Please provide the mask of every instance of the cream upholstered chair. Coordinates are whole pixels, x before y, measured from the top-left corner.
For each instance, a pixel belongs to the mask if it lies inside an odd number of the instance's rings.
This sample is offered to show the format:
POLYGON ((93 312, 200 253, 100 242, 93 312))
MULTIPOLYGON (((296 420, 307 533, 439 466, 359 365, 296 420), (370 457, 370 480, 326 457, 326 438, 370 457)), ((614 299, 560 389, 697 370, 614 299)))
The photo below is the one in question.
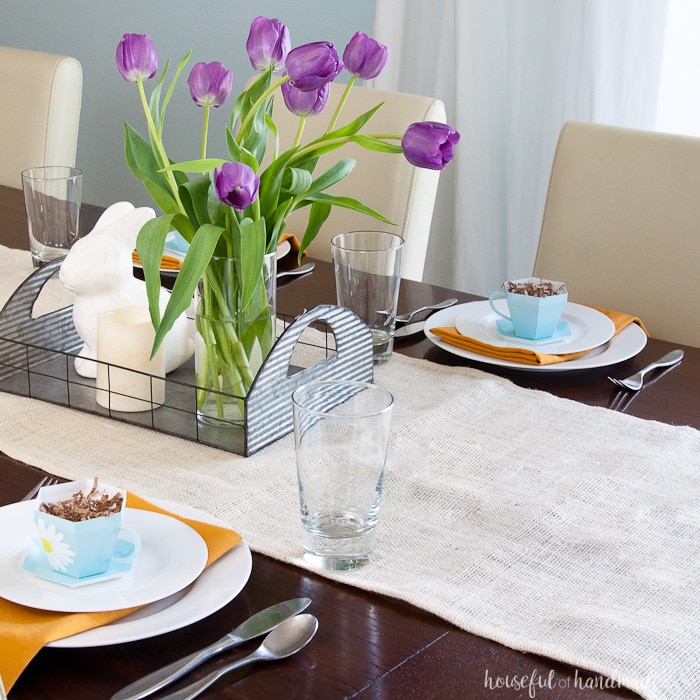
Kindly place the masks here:
POLYGON ((590 123, 566 122, 561 131, 553 162, 534 271, 537 276, 563 281, 567 284, 570 300, 614 309, 640 316, 653 337, 700 347, 700 160, 700 139, 590 123))
POLYGON ((0 110, 0 184, 21 189, 21 171, 30 167, 44 165, 75 166, 82 92, 82 67, 75 58, 39 52, 0 46, 0 96, 2 103, 0 110))
MULTIPOLYGON (((342 157, 354 157, 358 164, 345 179, 328 191, 357 199, 380 213, 393 222, 395 226, 383 223, 369 216, 336 206, 308 251, 311 256, 324 260, 331 260, 330 240, 336 233, 353 230, 385 230, 399 233, 405 240, 402 264, 402 278, 418 280, 422 277, 440 172, 413 167, 401 154, 376 153, 352 144, 322 157, 316 170, 317 174, 342 157)), ((363 133, 391 133, 402 134, 411 123, 422 121, 446 122, 445 105, 438 99, 402 93, 382 91, 355 85, 351 91, 336 126, 341 126, 383 101, 382 106, 363 129, 363 133)), ((342 95, 346 85, 332 83, 327 106, 321 114, 307 119, 303 137, 304 143, 322 134, 342 95)), ((281 148, 290 147, 300 119, 287 110, 279 93, 275 98, 273 117, 280 133, 281 148)), ((308 218, 308 207, 291 215, 287 222, 289 230, 299 236, 303 235, 308 218)))

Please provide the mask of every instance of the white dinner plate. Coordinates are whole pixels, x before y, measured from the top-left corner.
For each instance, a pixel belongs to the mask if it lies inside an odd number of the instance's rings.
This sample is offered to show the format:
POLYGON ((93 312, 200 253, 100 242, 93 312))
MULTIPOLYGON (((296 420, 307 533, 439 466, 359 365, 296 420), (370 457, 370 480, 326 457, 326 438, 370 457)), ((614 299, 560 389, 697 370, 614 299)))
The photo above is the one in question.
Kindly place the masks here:
MULTIPOLYGON (((242 541, 205 569, 197 579, 184 589, 162 600, 150 604, 124 617, 106 625, 88 630, 48 644, 47 646, 57 648, 84 648, 131 642, 156 636, 179 629, 196 622, 219 610, 235 598, 246 585, 252 571, 252 556, 246 542, 242 541)), ((202 511, 186 505, 159 499, 150 499, 154 504, 183 517, 230 528, 229 524, 202 511)))
POLYGON ((604 367, 621 362, 635 356, 645 347, 647 340, 646 334, 638 324, 632 323, 610 339, 608 342, 579 358, 559 363, 547 365, 530 365, 498 359, 462 349, 445 342, 430 330, 435 327, 456 326, 458 315, 464 311, 464 304, 455 306, 436 312, 429 318, 424 331, 427 338, 437 346, 460 357, 481 363, 527 371, 548 372, 572 371, 604 367))
MULTIPOLYGON (((571 353, 595 348, 605 343, 614 335, 615 327, 611 319, 603 313, 589 307, 573 303, 567 303, 561 319, 566 322, 570 331, 570 335, 554 340, 535 341, 513 337, 505 337, 499 333, 497 322, 504 319, 493 311, 488 301, 478 301, 460 305, 461 309, 456 318, 455 326, 461 334, 470 338, 499 347, 518 347, 529 348, 552 354, 571 353)), ((507 314, 507 305, 505 300, 496 300, 496 308, 507 314)))
POLYGON ((89 586, 73 588, 35 576, 22 568, 28 547, 35 547, 31 540, 37 536, 33 515, 36 505, 35 501, 25 501, 0 508, 0 596, 15 603, 39 609, 63 612, 97 612, 146 605, 169 596, 186 587, 199 576, 206 564, 208 553, 205 541, 195 530, 175 518, 152 512, 128 508, 124 510, 123 525, 137 532, 141 540, 141 550, 129 571, 120 578, 97 582, 89 586))

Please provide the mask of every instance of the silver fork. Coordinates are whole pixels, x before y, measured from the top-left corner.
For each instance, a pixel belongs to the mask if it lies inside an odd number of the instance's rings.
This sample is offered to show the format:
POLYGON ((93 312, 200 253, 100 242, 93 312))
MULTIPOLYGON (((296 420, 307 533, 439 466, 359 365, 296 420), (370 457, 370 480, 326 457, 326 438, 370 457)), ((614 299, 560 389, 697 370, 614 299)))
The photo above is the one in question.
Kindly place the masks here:
POLYGON ((680 362, 684 355, 683 350, 677 349, 668 353, 659 359, 651 363, 636 373, 625 379, 619 379, 612 377, 607 377, 611 382, 620 387, 633 391, 638 391, 642 387, 645 375, 652 370, 662 367, 670 367, 675 365, 680 362))
POLYGON ((42 479, 26 494, 22 497, 21 501, 25 501, 33 499, 37 494, 40 489, 45 486, 50 486, 59 483, 58 479, 51 477, 46 476, 42 479))

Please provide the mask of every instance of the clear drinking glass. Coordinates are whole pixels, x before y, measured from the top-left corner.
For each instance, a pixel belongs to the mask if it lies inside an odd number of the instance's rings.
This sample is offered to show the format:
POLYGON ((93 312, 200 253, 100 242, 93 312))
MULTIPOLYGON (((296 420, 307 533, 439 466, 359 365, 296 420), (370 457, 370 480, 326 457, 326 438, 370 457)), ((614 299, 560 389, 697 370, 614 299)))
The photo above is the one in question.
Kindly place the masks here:
POLYGON ((354 231, 338 234, 332 238, 331 244, 335 276, 337 303, 351 310, 367 324, 372 331, 374 362, 379 363, 388 361, 392 354, 400 281, 401 263, 404 241, 399 235, 380 231, 354 231))
POLYGON ((56 258, 66 255, 78 236, 82 189, 82 171, 76 168, 64 166, 41 166, 27 169, 21 172, 27 217, 30 248, 34 267, 41 267, 56 258))
POLYGON ((360 382, 329 380, 309 383, 298 388, 293 394, 296 453, 304 552, 307 559, 321 568, 329 570, 351 570, 366 564, 374 548, 376 528, 378 520, 394 399, 391 393, 373 384, 360 382))

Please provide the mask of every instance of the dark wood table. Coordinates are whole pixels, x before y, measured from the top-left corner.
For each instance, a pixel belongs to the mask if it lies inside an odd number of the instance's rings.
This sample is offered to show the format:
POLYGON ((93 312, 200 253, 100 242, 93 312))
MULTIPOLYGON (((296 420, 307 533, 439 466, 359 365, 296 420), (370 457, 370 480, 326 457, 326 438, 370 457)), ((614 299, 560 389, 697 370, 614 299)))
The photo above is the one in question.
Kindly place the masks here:
MULTIPOLYGON (((599 676, 543 657, 520 652, 469 633, 406 603, 336 582, 255 553, 252 574, 242 593, 220 611, 182 630, 132 643, 85 649, 45 649, 30 663, 10 693, 10 700, 40 700, 44 698, 103 699, 143 675, 219 638, 254 612, 283 599, 308 596, 314 601, 309 609, 320 621, 319 633, 305 651, 285 661, 233 672, 202 697, 211 698, 384 698, 517 700, 532 697, 528 688, 494 688, 495 680, 533 679, 535 696, 546 700, 632 698, 639 697, 626 689, 601 689, 599 676)), ((476 366, 512 379, 516 384, 597 406, 606 407, 619 393, 605 377, 630 373, 678 345, 651 339, 639 356, 610 368, 572 373, 541 373, 501 369, 472 363, 440 349, 421 336, 396 342, 395 352, 450 365, 476 366)), ((648 419, 700 427, 700 349, 685 347, 686 355, 682 364, 650 384, 623 405, 624 412, 648 419)), ((294 314, 320 303, 335 303, 331 265, 320 262, 312 275, 280 281, 278 306, 281 313, 294 314)), ((0 244, 27 248, 26 227, 20 192, 0 186, 0 244)), ((18 500, 44 472, 0 453, 0 506, 18 500)), ((400 294, 400 312, 454 295, 464 302, 479 298, 430 285, 403 281, 400 294)), ((191 674, 197 678, 232 658, 226 654, 191 674)), ((85 207, 83 221, 87 231, 101 210, 85 207)), ((254 641, 243 648, 248 652, 257 645, 254 641)))

